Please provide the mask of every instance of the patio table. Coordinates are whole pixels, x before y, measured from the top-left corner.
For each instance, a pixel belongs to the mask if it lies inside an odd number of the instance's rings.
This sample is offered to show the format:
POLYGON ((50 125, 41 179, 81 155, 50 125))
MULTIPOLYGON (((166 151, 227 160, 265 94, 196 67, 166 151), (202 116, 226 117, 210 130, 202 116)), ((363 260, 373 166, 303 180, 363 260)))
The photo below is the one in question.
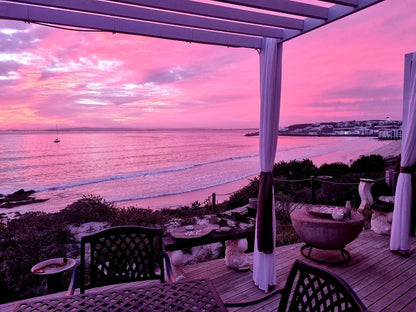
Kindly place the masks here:
POLYGON ((136 285, 96 292, 92 292, 70 296, 47 299, 37 299, 19 302, 13 311, 19 311, 23 312, 30 311, 46 311, 50 312, 55 311, 121 311, 223 311, 227 311, 223 303, 216 290, 210 281, 206 279, 200 279, 170 283, 162 283, 144 286, 136 285))

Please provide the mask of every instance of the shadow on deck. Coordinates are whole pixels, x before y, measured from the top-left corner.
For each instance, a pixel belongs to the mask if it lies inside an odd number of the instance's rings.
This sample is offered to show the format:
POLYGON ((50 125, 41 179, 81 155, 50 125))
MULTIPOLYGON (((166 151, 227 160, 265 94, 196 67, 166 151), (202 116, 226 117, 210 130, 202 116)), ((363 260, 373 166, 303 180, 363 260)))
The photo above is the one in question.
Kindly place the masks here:
MULTIPOLYGON (((351 253, 351 260, 347 263, 337 265, 333 264, 318 264, 304 258, 300 253, 300 248, 303 243, 278 247, 276 251, 277 263, 278 287, 283 287, 293 262, 297 259, 323 267, 341 276, 354 290, 367 307, 372 311, 416 311, 416 241, 413 237, 410 257, 404 257, 389 250, 389 237, 376 234, 368 230, 361 233, 356 240, 345 247, 351 253)), ((251 300, 263 296, 264 292, 259 290, 253 283, 251 270, 244 272, 239 272, 226 267, 223 259, 185 266, 185 274, 187 279, 207 278, 211 280, 224 302, 234 302, 251 300)), ((253 306, 241 308, 233 308, 229 311, 276 311, 280 297, 279 295, 253 306)), ((0 311, 11 311, 13 303, 0 305, 0 311)))

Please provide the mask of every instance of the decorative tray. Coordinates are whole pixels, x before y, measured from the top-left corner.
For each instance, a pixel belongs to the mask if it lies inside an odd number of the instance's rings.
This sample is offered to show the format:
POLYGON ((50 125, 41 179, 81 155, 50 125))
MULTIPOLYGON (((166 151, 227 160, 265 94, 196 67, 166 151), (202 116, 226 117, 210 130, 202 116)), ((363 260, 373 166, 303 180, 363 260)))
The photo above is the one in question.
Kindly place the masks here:
POLYGON ((201 225, 194 225, 190 226, 185 226, 173 229, 171 232, 171 236, 176 239, 188 239, 199 238, 208 235, 212 230, 210 227, 201 225))
POLYGON ((41 262, 35 265, 31 268, 31 272, 35 274, 42 275, 54 274, 62 272, 68 269, 73 267, 76 263, 76 260, 71 258, 55 258, 53 259, 49 259, 41 262))
POLYGON ((310 206, 306 208, 306 211, 311 215, 324 218, 332 218, 332 213, 333 213, 335 209, 340 209, 339 207, 323 206, 310 206))

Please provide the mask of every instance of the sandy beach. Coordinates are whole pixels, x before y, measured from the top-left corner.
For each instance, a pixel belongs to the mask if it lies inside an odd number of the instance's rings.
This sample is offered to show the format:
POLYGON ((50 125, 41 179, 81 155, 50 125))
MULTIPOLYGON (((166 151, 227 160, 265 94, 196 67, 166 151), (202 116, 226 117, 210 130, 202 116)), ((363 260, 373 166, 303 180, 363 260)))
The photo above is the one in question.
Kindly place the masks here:
POLYGON ((395 141, 391 141, 387 144, 386 145, 375 150, 370 153, 366 154, 369 155, 374 154, 378 154, 386 158, 398 156, 401 154, 401 145, 402 141, 400 140, 393 140, 395 141))

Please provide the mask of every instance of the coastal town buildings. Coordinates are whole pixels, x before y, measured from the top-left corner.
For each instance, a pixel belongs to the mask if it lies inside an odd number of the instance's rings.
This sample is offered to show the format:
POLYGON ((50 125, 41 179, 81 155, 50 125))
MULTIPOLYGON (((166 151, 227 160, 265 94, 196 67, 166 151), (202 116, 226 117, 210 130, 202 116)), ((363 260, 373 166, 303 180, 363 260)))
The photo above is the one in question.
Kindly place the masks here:
POLYGON ((298 136, 364 136, 377 137, 380 139, 392 139, 394 140, 402 138, 402 121, 393 121, 388 117, 384 120, 345 121, 337 122, 329 122, 293 125, 279 128, 279 135, 298 136))

